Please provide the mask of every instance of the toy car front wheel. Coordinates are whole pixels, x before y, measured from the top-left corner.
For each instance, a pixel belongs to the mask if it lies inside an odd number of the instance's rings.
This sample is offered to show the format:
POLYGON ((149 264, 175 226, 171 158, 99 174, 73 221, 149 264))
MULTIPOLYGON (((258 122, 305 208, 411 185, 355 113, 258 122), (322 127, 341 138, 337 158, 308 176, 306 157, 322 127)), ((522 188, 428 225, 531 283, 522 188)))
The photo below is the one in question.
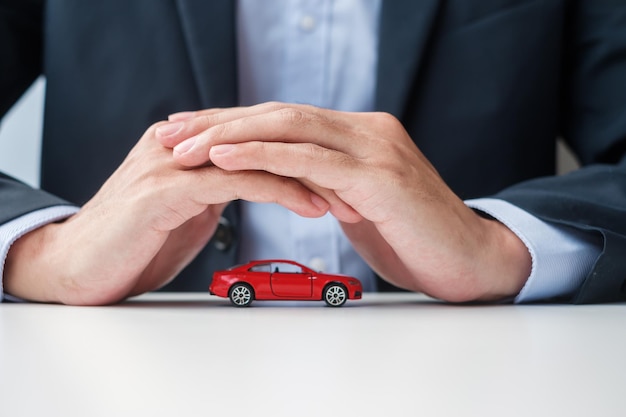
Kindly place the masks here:
POLYGON ((229 292, 229 298, 232 304, 238 307, 244 307, 249 306, 252 302, 254 298, 254 293, 251 287, 247 284, 239 283, 232 286, 229 292))
POLYGON ((339 307, 343 305, 346 301, 348 297, 345 287, 339 284, 329 284, 324 291, 323 298, 325 302, 328 306, 335 307, 339 307))

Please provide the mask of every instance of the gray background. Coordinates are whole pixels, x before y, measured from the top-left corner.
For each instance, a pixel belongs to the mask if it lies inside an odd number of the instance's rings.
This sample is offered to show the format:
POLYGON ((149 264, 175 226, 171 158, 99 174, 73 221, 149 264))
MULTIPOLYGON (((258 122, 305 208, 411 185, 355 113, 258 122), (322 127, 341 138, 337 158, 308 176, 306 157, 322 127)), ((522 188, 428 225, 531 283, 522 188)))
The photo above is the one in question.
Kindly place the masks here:
POLYGON ((45 79, 39 78, 21 99, 9 112, 0 124, 0 171, 13 176, 33 186, 38 186, 39 182, 40 141, 42 128, 43 104, 45 85, 45 79))
MULTIPOLYGON (((13 176, 33 186, 38 186, 39 182, 40 141, 42 128, 43 114, 43 100, 45 92, 45 79, 39 78, 23 97, 11 110, 0 124, 0 171, 13 176)), ((560 143, 557 149, 558 156, 557 161, 560 174, 576 168, 577 164, 570 152, 560 143)))

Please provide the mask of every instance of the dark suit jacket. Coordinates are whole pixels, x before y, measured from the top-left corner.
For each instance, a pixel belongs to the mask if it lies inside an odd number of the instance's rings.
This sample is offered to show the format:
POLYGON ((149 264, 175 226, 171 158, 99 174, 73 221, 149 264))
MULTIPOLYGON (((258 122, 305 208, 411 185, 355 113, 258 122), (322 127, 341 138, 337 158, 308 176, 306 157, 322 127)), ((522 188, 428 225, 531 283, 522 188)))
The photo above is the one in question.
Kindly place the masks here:
MULTIPOLYGON (((626 300, 626 36, 626 5, 623 1, 529 0, 385 0, 381 18, 376 108, 396 115, 451 188, 463 198, 496 195, 547 221, 603 234, 604 252, 572 301, 581 303, 626 300), (562 135, 586 167, 568 176, 555 177, 555 137, 562 135)), ((114 170, 148 125, 176 111, 237 104, 234 2, 223 0, 110 0, 96 3, 79 0, 12 0, 0 5, 0 110, 3 114, 40 73, 47 77, 42 172, 42 191, 31 190, 7 177, 0 177, 0 223, 29 211, 65 200, 80 204, 87 200, 114 170)), ((172 287, 206 290, 212 270, 234 263, 238 237, 236 205, 231 205, 226 213, 230 223, 172 287)))

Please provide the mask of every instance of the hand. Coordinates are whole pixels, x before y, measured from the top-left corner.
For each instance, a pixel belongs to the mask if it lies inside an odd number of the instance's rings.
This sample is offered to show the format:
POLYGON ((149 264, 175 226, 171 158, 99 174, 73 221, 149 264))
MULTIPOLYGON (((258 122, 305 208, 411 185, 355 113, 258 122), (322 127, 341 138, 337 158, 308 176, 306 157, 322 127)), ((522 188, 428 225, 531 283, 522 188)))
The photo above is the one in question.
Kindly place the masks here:
POLYGON ((341 221, 344 230, 364 259, 384 278, 398 286, 450 301, 493 300, 517 294, 530 274, 531 259, 527 249, 514 233, 498 222, 481 217, 467 207, 444 183, 434 168, 419 151, 398 120, 388 114, 374 113, 347 113, 321 109, 310 106, 270 103, 246 108, 218 109, 170 116, 169 134, 159 135, 160 143, 173 148, 174 159, 182 165, 194 167, 209 163, 231 172, 261 171, 297 179, 331 203, 330 211, 341 221))
POLYGON ((161 122, 147 131, 122 164, 97 193, 78 213, 61 223, 47 225, 20 238, 11 248, 7 258, 4 278, 5 292, 29 300, 73 304, 104 304, 113 303, 130 296, 158 288, 166 283, 193 259, 214 233, 221 213, 228 202, 239 198, 257 202, 276 202, 304 216, 320 216, 327 212, 329 204, 294 180, 263 172, 228 172, 214 166, 189 170, 173 161, 169 150, 160 145, 153 135, 161 122))

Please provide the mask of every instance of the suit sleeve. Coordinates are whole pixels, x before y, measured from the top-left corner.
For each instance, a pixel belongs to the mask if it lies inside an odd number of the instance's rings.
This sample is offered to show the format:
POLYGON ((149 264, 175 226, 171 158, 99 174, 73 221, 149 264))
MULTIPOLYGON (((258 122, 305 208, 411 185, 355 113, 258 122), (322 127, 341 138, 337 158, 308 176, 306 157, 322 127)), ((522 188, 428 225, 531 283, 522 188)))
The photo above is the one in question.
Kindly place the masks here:
POLYGON ((60 198, 40 190, 35 190, 24 184, 1 173, 0 174, 0 224, 3 224, 18 217, 36 210, 57 205, 70 205, 70 203, 60 198))
MULTIPOLYGON (((0 50, 3 54, 0 60, 0 117, 4 115, 41 73, 42 65, 42 51, 43 1, 35 0, 0 0, 0 50)), ((20 182, 15 180, 0 172, 0 225, 29 212, 54 205, 69 204, 61 199, 39 190, 35 190, 20 182)))
POLYGON ((495 196, 513 204, 548 222, 569 226, 603 236, 603 246, 601 254, 571 301, 577 303, 617 302, 626 300, 626 4, 622 1, 601 0, 597 1, 571 1, 565 38, 567 45, 563 63, 561 130, 564 138, 579 157, 583 168, 564 176, 544 178, 528 181, 507 189, 495 196))

